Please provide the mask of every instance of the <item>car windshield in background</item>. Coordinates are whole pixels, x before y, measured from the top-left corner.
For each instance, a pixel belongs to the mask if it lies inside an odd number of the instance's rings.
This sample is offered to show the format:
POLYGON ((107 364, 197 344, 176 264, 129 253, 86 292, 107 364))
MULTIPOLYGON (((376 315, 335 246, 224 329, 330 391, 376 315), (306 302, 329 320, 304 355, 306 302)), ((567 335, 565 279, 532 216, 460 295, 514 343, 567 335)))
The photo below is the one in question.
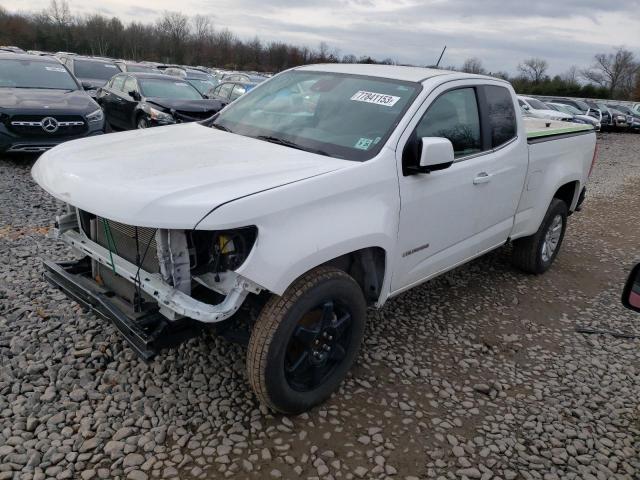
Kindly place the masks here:
POLYGON ((203 72, 195 71, 190 71, 186 73, 186 76, 190 79, 209 80, 211 76, 203 72))
POLYGON ((575 107, 571 105, 564 105, 565 109, 565 111, 571 114, 576 115, 580 115, 583 113, 575 107))
POLYGON ((12 59, 2 59, 0 62, 0 87, 35 88, 69 90, 77 90, 79 87, 67 70, 60 64, 56 62, 49 62, 12 59))
POLYGON ((552 107, 558 111, 565 113, 574 115, 575 114, 580 114, 580 112, 576 110, 578 109, 573 108, 573 112, 569 105, 559 104, 549 104, 550 107, 552 107))
POLYGON ((109 80, 114 75, 120 72, 120 70, 115 64, 88 60, 84 60, 74 59, 74 72, 77 78, 81 78, 105 80, 109 80))
POLYGON ((169 99, 184 100, 198 100, 203 98, 201 94, 193 87, 189 83, 182 81, 177 81, 173 79, 148 79, 139 79, 139 81, 143 95, 147 97, 165 98, 169 99))
POLYGON ((621 105, 616 105, 614 108, 623 113, 630 115, 633 113, 628 107, 621 105))
POLYGON ((547 105, 540 101, 532 98, 533 99, 527 99, 527 101, 532 108, 536 110, 549 110, 549 108, 547 105))
POLYGON ((209 80, 205 80, 195 79, 190 78, 186 80, 199 91, 203 95, 208 92, 218 84, 209 80))
POLYGON ((251 92, 241 97, 222 111, 214 122, 213 127, 256 138, 338 158, 361 161, 369 159, 376 155, 421 88, 420 84, 387 79, 324 72, 292 71, 281 74, 256 88, 251 92))

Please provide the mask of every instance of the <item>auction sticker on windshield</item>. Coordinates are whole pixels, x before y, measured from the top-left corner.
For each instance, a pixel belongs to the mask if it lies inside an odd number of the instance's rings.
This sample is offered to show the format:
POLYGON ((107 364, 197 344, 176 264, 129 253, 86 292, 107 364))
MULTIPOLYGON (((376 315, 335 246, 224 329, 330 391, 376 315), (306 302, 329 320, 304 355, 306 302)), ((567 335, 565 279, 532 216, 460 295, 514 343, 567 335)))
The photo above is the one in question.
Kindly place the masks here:
POLYGON ((351 98, 352 101, 357 101, 392 107, 401 97, 365 91, 357 91, 351 98))

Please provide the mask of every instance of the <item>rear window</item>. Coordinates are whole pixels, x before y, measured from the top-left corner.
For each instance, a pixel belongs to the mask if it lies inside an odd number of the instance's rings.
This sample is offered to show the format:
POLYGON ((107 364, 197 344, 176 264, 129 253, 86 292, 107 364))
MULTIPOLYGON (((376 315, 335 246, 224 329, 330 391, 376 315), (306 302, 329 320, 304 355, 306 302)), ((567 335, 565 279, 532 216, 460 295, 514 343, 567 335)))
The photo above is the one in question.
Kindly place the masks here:
POLYGON ((181 100, 201 100, 203 97, 196 89, 187 82, 167 77, 167 79, 140 79, 140 85, 145 96, 181 100))
POLYGON ((488 108, 489 126, 491 133, 491 142, 492 148, 498 147, 515 138, 517 130, 517 124, 515 111, 511 95, 507 88, 496 86, 485 86, 484 89, 488 108))
POLYGON ((88 60, 80 60, 76 59, 74 62, 74 72, 77 78, 108 80, 114 75, 120 72, 120 70, 115 64, 88 60))
POLYGON ((52 62, 36 61, 17 59, 2 59, 0 62, 0 87, 19 88, 33 88, 71 90, 77 90, 78 86, 72 77, 63 65, 57 62, 52 62))

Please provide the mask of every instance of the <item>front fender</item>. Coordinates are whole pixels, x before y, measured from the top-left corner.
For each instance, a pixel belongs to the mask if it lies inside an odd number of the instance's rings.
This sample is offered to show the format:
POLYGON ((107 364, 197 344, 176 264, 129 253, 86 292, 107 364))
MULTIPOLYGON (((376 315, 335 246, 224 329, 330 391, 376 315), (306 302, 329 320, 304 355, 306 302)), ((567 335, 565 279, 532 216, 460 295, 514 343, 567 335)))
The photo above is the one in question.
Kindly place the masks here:
MULTIPOLYGON (((236 200, 216 209, 199 223, 198 229, 224 229, 256 224, 258 235, 250 256, 236 272, 276 294, 281 295, 294 280, 313 268, 350 252, 369 247, 381 247, 390 259, 396 241, 400 203, 394 158, 383 156, 363 163, 354 162, 348 167, 236 200)), ((386 268, 383 289, 391 270, 386 268)))

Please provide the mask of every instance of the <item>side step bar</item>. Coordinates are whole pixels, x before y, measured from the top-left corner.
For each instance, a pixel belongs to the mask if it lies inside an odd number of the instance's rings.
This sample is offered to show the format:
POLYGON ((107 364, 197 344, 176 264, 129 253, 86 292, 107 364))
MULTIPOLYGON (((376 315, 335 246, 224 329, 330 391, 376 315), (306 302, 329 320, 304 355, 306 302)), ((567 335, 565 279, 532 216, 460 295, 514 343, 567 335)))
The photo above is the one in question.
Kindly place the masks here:
POLYGON ((58 262, 44 261, 45 271, 43 275, 46 281, 62 290, 64 293, 83 307, 112 322, 127 341, 136 354, 144 360, 149 361, 162 349, 176 346, 189 339, 199 335, 202 329, 202 324, 190 319, 186 319, 170 322, 155 308, 141 314, 134 314, 133 309, 128 308, 113 298, 113 294, 98 285, 91 277, 91 271, 89 257, 76 261, 58 262))

